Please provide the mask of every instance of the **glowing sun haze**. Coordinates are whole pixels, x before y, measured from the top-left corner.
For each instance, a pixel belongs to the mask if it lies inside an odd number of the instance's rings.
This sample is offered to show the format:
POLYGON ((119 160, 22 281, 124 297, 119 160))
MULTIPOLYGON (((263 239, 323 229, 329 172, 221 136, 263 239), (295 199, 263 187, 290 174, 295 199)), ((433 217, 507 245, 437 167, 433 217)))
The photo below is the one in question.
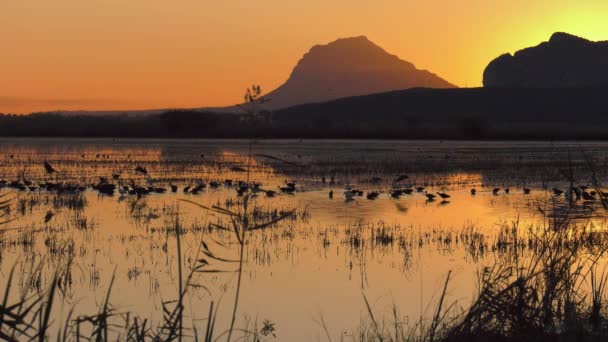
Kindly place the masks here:
POLYGON ((301 56, 316 44, 325 44, 338 38, 364 35, 387 51, 430 71, 459 86, 480 86, 483 70, 489 61, 504 52, 509 52, 547 40, 554 31, 564 31, 594 40, 608 40, 608 0, 564 0, 541 1, 505 0, 416 0, 212 0, 86 0, 1 0, 0 8, 0 112, 13 113, 62 109, 134 109, 219 106, 237 103, 248 85, 258 82, 267 92, 283 83, 301 56))

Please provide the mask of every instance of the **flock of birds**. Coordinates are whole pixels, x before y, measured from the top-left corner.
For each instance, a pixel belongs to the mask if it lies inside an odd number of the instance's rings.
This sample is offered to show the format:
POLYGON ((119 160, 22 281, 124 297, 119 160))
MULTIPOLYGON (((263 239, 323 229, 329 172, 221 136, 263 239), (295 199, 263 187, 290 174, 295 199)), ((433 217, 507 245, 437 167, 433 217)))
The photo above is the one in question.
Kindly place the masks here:
MULTIPOLYGON (((125 181, 121 179, 119 174, 113 174, 111 179, 101 176, 97 182, 87 185, 80 185, 61 183, 46 182, 36 185, 26 178, 23 172, 16 180, 8 181, 0 178, 0 188, 7 187, 21 191, 34 191, 42 189, 59 193, 82 192, 90 188, 104 195, 114 195, 117 191, 121 196, 132 195, 138 198, 153 193, 161 194, 169 191, 173 193, 182 192, 196 195, 206 188, 218 188, 222 186, 236 189, 237 195, 242 196, 249 193, 254 197, 261 193, 269 197, 275 197, 279 192, 287 194, 296 194, 296 182, 286 182, 284 186, 278 186, 276 190, 263 189, 259 183, 251 183, 229 179, 222 181, 211 181, 207 183, 200 181, 193 185, 188 185, 181 188, 171 182, 168 188, 160 186, 153 186, 147 170, 144 166, 136 166, 134 171, 145 176, 150 185, 144 186, 138 185, 133 181, 125 181)), ((388 196, 395 199, 414 193, 423 193, 429 202, 440 198, 445 201, 452 197, 448 193, 442 192, 429 193, 424 186, 412 187, 397 187, 396 185, 408 179, 408 175, 401 175, 393 180, 394 188, 388 192, 388 196)), ((594 201, 598 198, 608 199, 608 192, 603 192, 599 190, 594 190, 588 186, 580 185, 571 188, 567 191, 557 188, 552 189, 553 195, 558 197, 563 195, 570 196, 575 200, 594 201)), ((365 197, 369 200, 378 199, 382 194, 378 191, 365 192, 347 185, 343 194, 345 201, 351 201, 358 197, 365 197)), ((49 175, 57 173, 57 170, 46 160, 43 164, 45 172, 49 175)), ((511 192, 509 188, 493 188, 492 195, 507 194, 511 192)), ((529 195, 532 189, 524 187, 522 191, 524 195, 529 195)), ((377 183, 382 180, 375 176, 370 182, 377 183)), ((473 188, 469 192, 473 196, 477 195, 477 189, 473 188)), ((334 199, 334 191, 329 190, 329 199, 334 199)), ((335 180, 332 176, 329 181, 330 185, 335 185, 335 180)), ((329 182, 323 176, 321 180, 324 185, 329 182)))
MULTIPOLYGON (((230 188, 235 188, 238 195, 241 196, 250 193, 254 196, 263 193, 268 197, 273 197, 277 195, 278 191, 289 194, 293 194, 297 191, 295 182, 288 182, 283 186, 279 186, 277 190, 268 190, 262 189, 261 184, 255 182, 251 183, 229 179, 222 181, 211 181, 208 183, 201 181, 185 186, 181 188, 170 182, 169 187, 153 186, 147 169, 142 166, 135 166, 134 172, 144 175, 147 180, 148 185, 138 185, 132 180, 122 180, 120 174, 113 174, 111 178, 105 177, 100 177, 95 183, 87 185, 45 181, 41 183, 35 184, 25 177, 25 173, 20 174, 15 180, 9 181, 4 179, 0 179, 0 188, 6 187, 20 191, 36 191, 40 189, 60 193, 71 193, 82 192, 90 188, 98 192, 103 195, 113 195, 118 192, 121 196, 128 195, 136 196, 139 198, 152 193, 161 194, 168 192, 178 193, 178 191, 195 195, 207 188, 218 188, 222 186, 230 188)), ((47 175, 51 175, 58 172, 47 160, 42 164, 47 175)))
MULTIPOLYGON (((590 202, 597 200, 599 198, 608 199, 608 193, 600 190, 594 190, 584 184, 578 186, 574 186, 568 191, 557 188, 550 189, 555 197, 563 196, 571 196, 576 201, 582 200, 590 202)), ((403 195, 409 195, 415 192, 424 194, 428 201, 435 201, 438 197, 445 201, 452 197, 448 193, 442 192, 429 193, 422 185, 418 187, 394 188, 387 194, 392 198, 399 198, 403 195)), ((356 196, 363 197, 364 192, 360 190, 347 187, 344 193, 344 198, 348 201, 353 200, 356 196)), ((506 194, 507 195, 511 193, 511 188, 492 188, 492 194, 495 195, 506 194)), ((374 200, 380 197, 380 192, 373 191, 366 194, 365 195, 368 200, 374 200)), ((521 192, 525 195, 530 195, 532 191, 530 188, 524 187, 521 192)), ((469 192, 473 197, 478 193, 477 189, 473 188, 469 192)), ((334 192, 330 189, 329 196, 331 200, 334 196, 334 192)))
MULTIPOLYGON (((413 193, 423 193, 427 199, 427 201, 435 201, 438 197, 445 201, 452 197, 447 192, 439 192, 431 193, 427 191, 425 187, 421 186, 417 187, 394 188, 387 193, 390 198, 398 199, 403 195, 410 195, 413 193)), ((357 197, 362 197, 365 193, 362 191, 348 186, 344 192, 344 198, 348 201, 353 200, 357 197)), ((374 200, 380 197, 381 193, 377 191, 366 192, 365 197, 369 200, 374 200)), ((492 192, 494 195, 498 195, 502 189, 498 188, 494 188, 492 192)), ((333 190, 330 190, 329 195, 330 200, 334 198, 334 194, 333 190)), ((477 190, 475 189, 471 189, 471 195, 477 195, 477 190)), ((531 190, 527 188, 524 189, 524 194, 530 194, 531 190)), ((503 193, 510 194, 510 188, 506 188, 503 193)))

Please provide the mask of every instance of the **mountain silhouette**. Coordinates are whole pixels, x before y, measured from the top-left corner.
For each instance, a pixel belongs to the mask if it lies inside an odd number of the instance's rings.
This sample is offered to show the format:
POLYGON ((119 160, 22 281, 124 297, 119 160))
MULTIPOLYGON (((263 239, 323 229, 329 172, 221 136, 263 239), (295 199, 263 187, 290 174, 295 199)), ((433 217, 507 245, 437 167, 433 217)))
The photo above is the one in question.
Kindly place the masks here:
POLYGON ((383 49, 363 36, 339 39, 326 45, 317 45, 311 48, 296 65, 287 81, 275 90, 264 96, 269 99, 267 107, 273 109, 283 108, 299 104, 323 102, 339 98, 419 87, 430 88, 454 88, 455 86, 429 71, 417 69, 413 64, 388 53, 383 49))
POLYGON ((548 42, 544 42, 535 47, 531 47, 518 51, 514 55, 504 54, 489 63, 484 72, 483 83, 485 87, 531 87, 544 88, 567 87, 593 87, 608 86, 608 41, 595 42, 563 32, 557 32, 552 35, 548 42))
MULTIPOLYGON (((340 98, 365 95, 414 88, 457 88, 453 84, 426 70, 417 69, 413 64, 387 52, 364 36, 342 38, 328 44, 313 46, 301 59, 293 69, 288 80, 276 89, 263 96, 270 101, 264 104, 264 109, 275 110, 303 104, 324 102, 340 98)), ((53 113, 72 116, 85 115, 154 115, 164 111, 161 109, 149 110, 124 110, 68 111, 60 110, 53 113)), ((189 109, 197 111, 211 111, 221 113, 239 113, 243 111, 237 106, 203 107, 189 109)))

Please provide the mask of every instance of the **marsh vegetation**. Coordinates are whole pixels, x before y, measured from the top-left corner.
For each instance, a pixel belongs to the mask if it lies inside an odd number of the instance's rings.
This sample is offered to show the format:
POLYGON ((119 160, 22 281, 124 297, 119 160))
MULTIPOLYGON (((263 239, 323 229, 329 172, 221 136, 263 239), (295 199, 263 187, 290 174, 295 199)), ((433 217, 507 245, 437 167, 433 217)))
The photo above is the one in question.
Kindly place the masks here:
POLYGON ((303 340, 356 341, 573 339, 591 340, 606 337, 606 230, 605 191, 608 144, 535 143, 260 141, 52 140, 3 140, 0 152, 0 222, 0 279, 4 287, 0 324, 0 338, 12 340, 250 340, 303 340))

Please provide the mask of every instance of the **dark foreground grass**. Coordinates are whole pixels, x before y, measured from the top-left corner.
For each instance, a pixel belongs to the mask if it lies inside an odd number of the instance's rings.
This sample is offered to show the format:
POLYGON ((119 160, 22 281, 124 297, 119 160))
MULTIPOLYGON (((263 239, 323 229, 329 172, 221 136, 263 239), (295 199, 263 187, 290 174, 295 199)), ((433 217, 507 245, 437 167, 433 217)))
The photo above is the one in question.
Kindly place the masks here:
MULTIPOLYGON (((41 289, 38 284, 42 274, 44 262, 40 261, 37 265, 32 265, 32 270, 23 283, 27 286, 20 287, 19 281, 15 280, 15 266, 9 273, 0 305, 0 341, 45 341, 49 340, 64 341, 174 341, 190 340, 197 341, 237 340, 235 336, 238 332, 238 340, 256 342, 274 336, 274 323, 265 320, 259 329, 256 323, 251 327, 239 328, 235 325, 239 301, 242 274, 244 267, 244 248, 253 232, 275 227, 279 223, 293 215, 296 211, 289 211, 265 220, 249 209, 249 193, 240 200, 237 210, 230 210, 219 206, 207 207, 191 201, 187 201, 208 211, 227 216, 231 222, 230 226, 213 225, 214 229, 219 229, 233 232, 238 243, 239 257, 235 260, 226 259, 211 251, 204 240, 200 241, 193 264, 189 270, 185 269, 181 244, 181 235, 183 230, 177 217, 173 229, 168 229, 168 234, 175 237, 178 277, 178 289, 174 298, 162 302, 162 320, 153 326, 147 319, 137 313, 125 311, 112 304, 111 296, 113 289, 114 275, 111 280, 103 301, 94 314, 74 316, 74 308, 70 311, 63 322, 52 318, 53 307, 57 305, 57 293, 62 291, 61 276, 65 270, 57 269, 47 289, 41 289), (188 320, 185 299, 187 293, 196 289, 208 290, 203 282, 203 275, 231 272, 237 273, 237 285, 229 328, 224 331, 217 331, 218 306, 212 301, 207 308, 195 308, 199 310, 207 310, 208 314, 204 322, 187 324, 188 320), (228 265, 238 265, 236 269, 228 265)), ((7 198, 0 202, 0 210, 8 208, 13 204, 12 199, 7 198)), ((4 214, 0 226, 10 221, 4 214)))
MULTIPOLYGON (((478 290, 470 306, 458 311, 454 304, 448 305, 445 292, 449 287, 450 277, 448 273, 435 311, 430 321, 421 321, 407 331, 394 322, 378 322, 365 298, 368 311, 368 324, 360 329, 358 341, 603 341, 608 339, 608 321, 606 317, 606 289, 608 277, 605 259, 608 246, 592 243, 598 233, 590 230, 588 225, 574 224, 567 217, 561 216, 550 221, 542 231, 531 233, 535 248, 530 255, 524 255, 525 248, 516 245, 524 240, 518 237, 519 231, 516 223, 510 230, 512 237, 508 242, 514 244, 511 258, 502 258, 496 265, 479 270, 478 290)), ((395 313, 395 322, 399 321, 395 313)))
MULTIPOLYGON (((607 255, 608 247, 593 242, 601 232, 594 231, 587 225, 571 221, 567 215, 559 215, 549 219, 546 228, 521 232, 517 223, 504 231, 512 237, 503 237, 503 243, 512 244, 509 257, 501 257, 499 264, 479 270, 478 290, 470 306, 461 309, 450 303, 447 295, 450 285, 451 273, 446 275, 444 286, 438 295, 438 303, 429 321, 422 321, 409 328, 386 321, 377 321, 377 316, 365 297, 363 301, 367 310, 367 323, 354 338, 355 341, 597 341, 608 339, 608 322, 605 317, 608 271, 602 262, 607 255), (533 241, 534 249, 527 249, 517 244, 533 241), (529 234, 525 240, 520 237, 529 234)), ((271 322, 264 322, 261 327, 239 328, 234 322, 238 307, 239 284, 233 304, 230 308, 232 320, 228 322, 217 322, 219 306, 211 301, 208 308, 195 308, 208 314, 203 321, 192 322, 187 316, 185 296, 190 290, 205 288, 204 278, 198 277, 207 273, 228 272, 242 273, 244 263, 242 250, 237 260, 224 259, 202 240, 196 255, 197 262, 189 269, 182 268, 181 227, 176 219, 173 234, 175 239, 178 267, 179 284, 177 293, 170 299, 163 302, 163 319, 154 325, 137 313, 123 311, 112 303, 112 281, 96 313, 76 316, 71 311, 63 321, 52 318, 52 313, 61 287, 59 269, 46 290, 29 287, 20 290, 16 284, 14 268, 8 276, 0 308, 0 339, 11 341, 35 340, 78 341, 180 341, 184 340, 205 341, 260 341, 273 338, 274 328, 271 322), (230 327, 220 332, 218 326, 230 327)), ((229 217, 233 226, 217 227, 233 232, 241 250, 250 235, 259 230, 273 227, 287 215, 261 224, 253 219, 245 197, 237 211, 214 206, 203 208, 229 217)), ((26 283, 34 283, 42 268, 42 262, 34 269, 26 283)), ((326 339, 333 340, 329 332, 326 339)), ((395 322, 398 315, 395 307, 395 322)))

